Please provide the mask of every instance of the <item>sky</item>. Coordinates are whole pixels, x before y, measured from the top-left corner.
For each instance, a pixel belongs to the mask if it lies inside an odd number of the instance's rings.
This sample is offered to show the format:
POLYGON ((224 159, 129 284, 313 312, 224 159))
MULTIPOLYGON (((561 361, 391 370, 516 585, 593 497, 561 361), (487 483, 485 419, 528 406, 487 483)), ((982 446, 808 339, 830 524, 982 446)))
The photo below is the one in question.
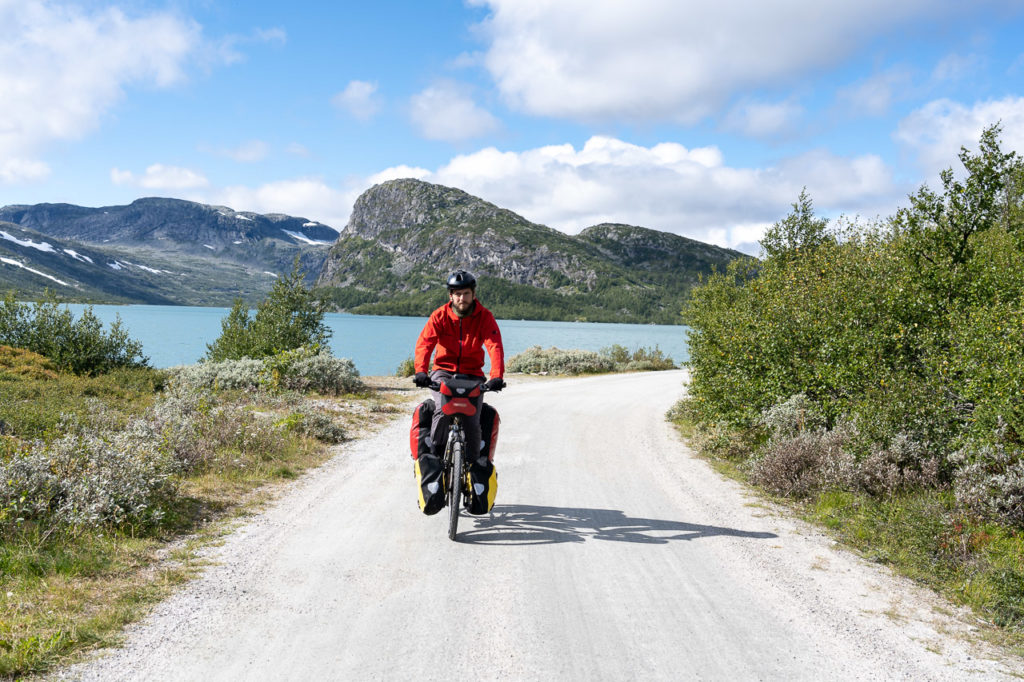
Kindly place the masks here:
POLYGON ((98 2, 91 0, 0 0, 0 205, 67 202, 86 206, 120 205, 145 196, 178 197, 245 211, 287 213, 343 229, 358 195, 378 182, 406 176, 460 188, 528 219, 573 234, 596 223, 618 222, 670 232, 755 254, 765 229, 784 216, 805 187, 821 216, 869 222, 890 216, 922 184, 938 187, 940 170, 957 166, 960 147, 976 148, 981 129, 999 122, 1004 150, 1024 150, 1024 0, 865 0, 742 2, 722 0, 467 0, 341 2, 191 0, 98 2))

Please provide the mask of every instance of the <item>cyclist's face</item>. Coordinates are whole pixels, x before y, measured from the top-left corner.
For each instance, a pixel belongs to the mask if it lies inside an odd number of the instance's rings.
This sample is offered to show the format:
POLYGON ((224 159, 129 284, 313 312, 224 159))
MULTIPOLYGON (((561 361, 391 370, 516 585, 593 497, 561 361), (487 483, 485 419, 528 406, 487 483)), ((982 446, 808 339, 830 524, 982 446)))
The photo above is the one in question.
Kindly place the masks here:
POLYGON ((474 291, 468 287, 461 289, 455 289, 450 291, 450 300, 457 313, 463 314, 468 312, 474 300, 474 291))

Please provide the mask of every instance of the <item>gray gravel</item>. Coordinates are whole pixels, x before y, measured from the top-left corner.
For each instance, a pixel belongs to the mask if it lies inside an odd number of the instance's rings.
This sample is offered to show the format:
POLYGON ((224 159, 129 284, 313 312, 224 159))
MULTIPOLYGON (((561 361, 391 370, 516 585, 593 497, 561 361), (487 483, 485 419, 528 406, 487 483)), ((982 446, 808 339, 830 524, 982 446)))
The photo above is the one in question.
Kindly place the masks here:
POLYGON ((459 544, 447 540, 445 514, 425 518, 418 512, 408 450, 408 420, 404 416, 372 438, 346 445, 336 459, 300 480, 263 513, 240 526, 223 545, 209 550, 217 564, 158 607, 147 620, 129 629, 126 647, 61 673, 62 680, 211 680, 494 679, 510 680, 827 679, 995 679, 1024 674, 1024 663, 977 643, 971 617, 923 590, 837 547, 831 540, 719 476, 690 454, 664 420, 664 412, 683 392, 681 371, 558 380, 526 380, 489 399, 503 416, 497 456, 500 486, 493 516, 463 520, 459 544))

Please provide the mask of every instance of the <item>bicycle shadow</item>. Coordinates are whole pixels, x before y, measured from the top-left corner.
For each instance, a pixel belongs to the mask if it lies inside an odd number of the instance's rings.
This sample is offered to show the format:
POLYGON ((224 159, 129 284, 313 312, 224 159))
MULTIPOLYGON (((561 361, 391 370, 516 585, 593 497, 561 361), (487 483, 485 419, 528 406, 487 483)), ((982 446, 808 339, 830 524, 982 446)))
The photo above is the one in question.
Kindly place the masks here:
POLYGON ((666 544, 672 541, 686 541, 721 536, 755 539, 768 539, 779 537, 771 532, 755 532, 675 521, 630 517, 620 510, 522 505, 496 505, 489 516, 471 517, 476 526, 459 533, 459 542, 471 544, 510 545, 517 544, 550 544, 570 542, 584 543, 587 539, 649 544, 666 544))

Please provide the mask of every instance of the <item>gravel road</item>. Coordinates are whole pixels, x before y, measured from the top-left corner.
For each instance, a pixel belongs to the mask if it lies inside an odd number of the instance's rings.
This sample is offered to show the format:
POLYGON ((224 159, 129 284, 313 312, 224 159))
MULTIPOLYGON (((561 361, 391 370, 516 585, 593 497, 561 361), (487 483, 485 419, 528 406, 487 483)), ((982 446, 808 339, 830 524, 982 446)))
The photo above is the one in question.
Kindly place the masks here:
POLYGON ((247 521, 209 554, 217 562, 129 631, 126 647, 61 673, 63 680, 451 680, 872 679, 996 679, 1024 674, 1024 664, 976 644, 970 617, 901 579, 836 547, 831 540, 719 476, 687 450, 664 420, 664 412, 683 393, 683 371, 567 379, 511 379, 507 391, 487 398, 502 414, 497 502, 492 517, 463 518, 458 544, 447 540, 445 514, 424 518, 417 509, 405 416, 370 438, 346 445, 332 461, 298 481, 263 513, 247 521))

